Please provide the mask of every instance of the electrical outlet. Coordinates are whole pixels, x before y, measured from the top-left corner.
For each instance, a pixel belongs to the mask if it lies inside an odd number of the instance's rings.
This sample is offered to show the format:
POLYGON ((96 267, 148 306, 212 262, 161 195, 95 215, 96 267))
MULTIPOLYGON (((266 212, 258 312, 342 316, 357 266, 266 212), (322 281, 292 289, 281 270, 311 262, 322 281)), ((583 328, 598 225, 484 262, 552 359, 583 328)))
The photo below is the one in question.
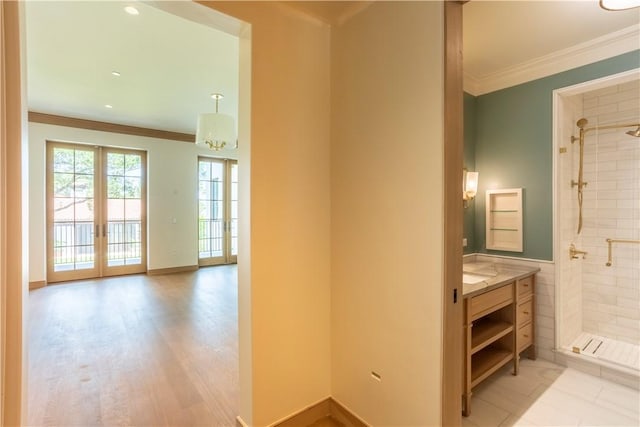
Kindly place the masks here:
POLYGON ((463 238, 463 247, 467 247, 467 238, 463 238))

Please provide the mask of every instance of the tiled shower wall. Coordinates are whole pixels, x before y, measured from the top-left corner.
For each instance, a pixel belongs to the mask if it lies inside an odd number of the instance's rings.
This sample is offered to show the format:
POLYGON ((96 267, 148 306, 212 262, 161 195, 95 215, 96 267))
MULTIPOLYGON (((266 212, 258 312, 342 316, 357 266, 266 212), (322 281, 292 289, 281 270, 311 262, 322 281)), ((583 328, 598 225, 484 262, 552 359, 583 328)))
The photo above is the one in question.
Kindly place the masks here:
MULTIPOLYGON (((608 251, 606 239, 640 240, 640 139, 624 134, 632 128, 621 129, 589 132, 585 138, 584 179, 588 184, 584 191, 583 214, 584 225, 579 244, 589 253, 582 261, 582 323, 584 331, 637 344, 640 342, 640 245, 628 243, 613 243, 612 266, 606 267, 608 251)), ((640 82, 635 81, 583 94, 583 115, 589 122, 589 126, 640 122, 640 82)))
POLYGON ((571 143, 572 136, 577 135, 576 122, 583 116, 583 95, 578 95, 571 97, 562 98, 563 105, 561 107, 565 113, 561 116, 563 121, 560 125, 560 136, 559 147, 567 151, 558 155, 557 160, 559 186, 558 191, 558 209, 562 214, 559 218, 558 224, 559 230, 559 253, 555 255, 558 281, 561 285, 555 291, 559 293, 558 328, 558 343, 560 347, 569 347, 583 330, 582 313, 582 262, 569 259, 569 248, 572 243, 578 248, 582 249, 582 236, 577 233, 578 204, 577 193, 571 182, 577 180, 579 157, 579 143, 571 143))

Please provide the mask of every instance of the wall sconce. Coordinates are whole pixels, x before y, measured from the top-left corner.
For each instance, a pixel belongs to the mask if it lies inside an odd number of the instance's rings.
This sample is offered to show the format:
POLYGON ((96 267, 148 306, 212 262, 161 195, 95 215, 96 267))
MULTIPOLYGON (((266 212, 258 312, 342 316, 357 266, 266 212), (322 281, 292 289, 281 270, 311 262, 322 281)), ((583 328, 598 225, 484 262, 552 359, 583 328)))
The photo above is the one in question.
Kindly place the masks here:
POLYGON ((208 113, 200 114, 198 118, 196 137, 196 145, 205 145, 214 151, 218 151, 224 148, 237 148, 237 142, 235 134, 235 122, 233 117, 218 112, 218 103, 224 96, 218 93, 210 95, 215 101, 216 108, 215 113, 208 113))
POLYGON ((474 199, 477 193, 479 173, 477 172, 471 172, 464 169, 463 172, 463 204, 464 208, 468 208, 468 202, 474 199))

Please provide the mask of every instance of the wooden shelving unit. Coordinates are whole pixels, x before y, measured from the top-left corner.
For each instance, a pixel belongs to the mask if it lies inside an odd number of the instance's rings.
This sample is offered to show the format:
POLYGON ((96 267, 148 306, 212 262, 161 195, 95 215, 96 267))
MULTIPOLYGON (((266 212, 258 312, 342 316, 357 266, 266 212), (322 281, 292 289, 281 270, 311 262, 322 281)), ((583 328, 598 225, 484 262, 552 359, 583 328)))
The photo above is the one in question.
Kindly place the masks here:
POLYGON ((474 387, 507 363, 512 360, 514 356, 512 350, 494 346, 488 346, 472 356, 471 387, 474 387))
POLYGON ((508 363, 513 361, 513 374, 517 376, 519 368, 519 353, 528 349, 530 358, 535 358, 534 316, 535 298, 535 273, 511 281, 464 299, 464 333, 465 341, 463 387, 463 415, 470 415, 470 402, 473 388, 508 363))
POLYGON ((502 320, 482 319, 483 320, 473 324, 471 354, 473 355, 513 331, 513 324, 502 320))

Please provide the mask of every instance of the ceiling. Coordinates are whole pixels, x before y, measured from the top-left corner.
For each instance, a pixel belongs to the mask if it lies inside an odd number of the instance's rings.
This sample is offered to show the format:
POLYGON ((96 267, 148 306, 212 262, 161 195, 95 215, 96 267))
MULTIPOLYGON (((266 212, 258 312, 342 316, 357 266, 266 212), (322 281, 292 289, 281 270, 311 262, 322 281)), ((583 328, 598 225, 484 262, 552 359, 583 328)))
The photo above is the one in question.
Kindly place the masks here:
MULTIPOLYGON (((237 117, 238 81, 238 38, 179 17, 144 3, 111 1, 28 1, 26 5, 27 73, 27 94, 29 110, 39 112, 184 133, 195 133, 198 113, 215 111, 215 101, 209 96, 215 92, 221 93, 226 97, 219 103, 219 111, 237 117), (128 15, 123 8, 134 3, 140 13, 136 16, 128 15), (122 74, 118 77, 112 75, 112 70, 122 74)), ((198 5, 205 14, 211 9, 198 5)))
MULTIPOLYGON (((137 2, 101 1, 27 1, 26 6, 28 105, 31 111, 186 133, 195 133, 197 114, 214 111, 215 105, 209 94, 219 92, 225 95, 219 111, 237 117, 238 77, 238 38, 171 14, 153 5, 137 2), (137 17, 126 14, 122 8, 134 2, 140 13, 137 17), (112 76, 111 71, 120 71, 121 77, 112 76)), ((551 54, 632 26, 640 27, 640 8, 618 12, 608 12, 599 8, 597 0, 575 1, 498 1, 474 0, 464 5, 464 66, 467 77, 481 79, 551 54)), ((328 24, 339 25, 368 6, 372 1, 285 2, 290 7, 328 24)), ((203 6, 196 5, 201 15, 215 13, 203 6)))
MULTIPOLYGON (((527 1, 500 1, 472 0, 463 6, 463 45, 464 71, 467 76, 478 80, 510 70, 520 65, 529 64, 547 56, 624 29, 635 26, 635 49, 640 49, 637 29, 640 23, 640 8, 623 11, 607 11, 599 7, 599 0, 527 1)), ((612 56, 618 53, 611 51, 612 56)))

